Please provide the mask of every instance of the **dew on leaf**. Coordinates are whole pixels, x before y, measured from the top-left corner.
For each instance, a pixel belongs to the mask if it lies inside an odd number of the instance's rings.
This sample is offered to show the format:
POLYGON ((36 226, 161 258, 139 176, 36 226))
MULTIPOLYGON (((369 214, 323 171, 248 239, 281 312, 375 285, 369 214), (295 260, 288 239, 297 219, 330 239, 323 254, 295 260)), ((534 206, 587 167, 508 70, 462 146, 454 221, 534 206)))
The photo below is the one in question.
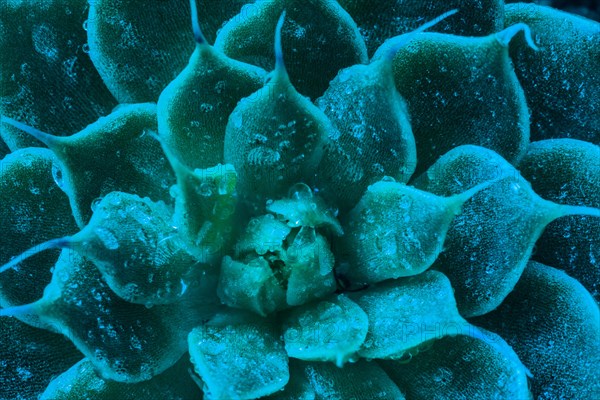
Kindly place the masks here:
POLYGON ((231 57, 270 70, 276 62, 276 54, 273 50, 274 28, 281 13, 286 11, 288 15, 287 21, 281 33, 285 46, 282 50, 290 76, 290 80, 300 93, 314 99, 323 94, 329 83, 341 69, 356 64, 363 64, 368 61, 366 47, 355 23, 336 1, 330 0, 308 2, 301 0, 276 0, 255 3, 252 12, 242 13, 228 22, 218 36, 214 46, 231 57), (335 57, 322 58, 322 54, 335 54, 335 57), (303 35, 297 35, 299 29, 303 31, 303 35))
POLYGON ((546 226, 556 219, 572 215, 584 215, 594 218, 600 217, 600 209, 559 204, 543 199, 534 192, 529 184, 512 165, 491 150, 476 146, 459 146, 440 158, 416 183, 422 189, 441 195, 452 195, 485 182, 492 183, 463 204, 461 213, 455 217, 446 236, 444 249, 432 267, 445 273, 451 281, 456 292, 457 303, 462 315, 468 317, 484 314, 496 308, 514 287, 532 253, 534 245, 546 226))
POLYGON ((387 279, 420 274, 432 265, 442 251, 446 234, 455 216, 460 214, 462 205, 486 185, 479 186, 451 197, 440 197, 397 182, 381 181, 370 186, 355 208, 349 213, 347 226, 345 227, 346 235, 342 237, 344 255, 351 264, 346 273, 349 278, 357 282, 379 282, 387 279))
POLYGON ((315 168, 320 161, 327 136, 332 127, 325 115, 307 99, 297 92, 290 81, 284 64, 281 46, 281 28, 284 22, 283 14, 278 23, 275 45, 276 51, 276 65, 269 82, 254 94, 240 102, 231 114, 226 130, 224 149, 226 162, 233 165, 238 175, 238 193, 256 211, 264 210, 264 198, 275 198, 285 196, 290 186, 298 182, 302 182, 307 173, 315 168), (284 141, 288 142, 284 152, 279 153, 279 145, 284 141), (257 131, 267 140, 254 141, 257 131), (279 129, 283 125, 286 129, 279 129))
POLYGON ((158 120, 159 134, 165 146, 169 147, 171 152, 190 168, 208 168, 223 162, 223 143, 229 115, 241 99, 250 95, 261 87, 266 73, 260 68, 229 58, 219 50, 210 45, 204 37, 197 15, 195 0, 192 0, 192 26, 196 40, 196 46, 187 65, 179 75, 167 86, 158 99, 158 120))

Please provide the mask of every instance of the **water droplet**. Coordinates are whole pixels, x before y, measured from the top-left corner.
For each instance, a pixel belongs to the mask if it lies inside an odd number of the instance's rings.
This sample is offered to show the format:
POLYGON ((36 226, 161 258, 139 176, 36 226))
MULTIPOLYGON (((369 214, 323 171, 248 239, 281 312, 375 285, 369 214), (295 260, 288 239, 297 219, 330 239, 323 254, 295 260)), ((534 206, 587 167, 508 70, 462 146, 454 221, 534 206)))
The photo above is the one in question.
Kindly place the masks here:
POLYGON ((55 161, 52 166, 52 175, 54 180, 58 187, 62 190, 64 185, 62 169, 55 161))
POLYGON ((297 183, 291 187, 288 193, 288 197, 298 200, 310 199, 314 196, 313 195, 312 191, 309 186, 303 183, 297 183))
POLYGON ((91 204, 91 208, 92 212, 95 212, 98 206, 102 200, 102 197, 97 197, 99 198, 94 199, 91 204))
POLYGON ((199 193, 201 196, 208 197, 212 195, 212 192, 211 185, 207 183, 202 183, 199 188, 199 193))
POLYGON ((178 185, 172 185, 169 189, 169 193, 172 198, 176 198, 181 195, 178 185))
POLYGON ((243 123, 243 119, 241 114, 240 113, 236 113, 231 115, 231 121, 236 129, 240 129, 242 127, 243 123))
POLYGON ((453 377, 453 372, 446 368, 442 367, 434 374, 433 379, 435 382, 443 384, 447 384, 451 382, 453 377))
POLYGON ((404 352, 401 357, 395 360, 397 363, 402 364, 406 364, 410 362, 412 360, 413 356, 411 352, 404 352))
POLYGON ((209 112, 213 110, 214 108, 215 107, 211 104, 207 103, 202 103, 200 106, 200 110, 203 112, 209 112))
POLYGON ((86 42, 82 47, 82 51, 87 54, 90 52, 90 49, 88 44, 86 42))

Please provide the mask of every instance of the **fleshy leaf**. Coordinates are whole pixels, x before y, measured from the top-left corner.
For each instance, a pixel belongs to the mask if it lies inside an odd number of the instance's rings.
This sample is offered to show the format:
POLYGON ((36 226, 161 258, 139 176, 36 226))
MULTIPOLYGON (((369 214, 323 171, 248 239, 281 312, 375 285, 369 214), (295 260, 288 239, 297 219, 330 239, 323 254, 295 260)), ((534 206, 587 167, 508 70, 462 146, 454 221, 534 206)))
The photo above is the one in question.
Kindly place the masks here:
MULTIPOLYGON (((158 123, 161 140, 180 161, 190 168, 207 168, 223 162, 223 149, 225 132, 229 116, 241 99, 250 95, 262 87, 266 72, 260 68, 231 59, 209 44, 203 35, 197 15, 192 15, 192 22, 196 37, 196 46, 186 67, 165 89, 161 94, 158 101, 158 123)), ((216 1, 210 1, 211 5, 204 8, 204 12, 233 6, 231 0, 218 5, 216 1)), ((192 13, 197 13, 195 4, 196 0, 192 0, 192 13)))
POLYGON ((316 184, 323 196, 342 210, 347 211, 356 204, 369 185, 388 175, 401 182, 407 182, 416 168, 417 158, 414 138, 408 115, 407 105, 395 88, 391 62, 388 57, 366 65, 356 65, 342 70, 332 82, 326 92, 317 102, 319 107, 332 122, 336 129, 330 133, 329 142, 319 167, 316 184))
POLYGON ((185 246, 171 225, 171 213, 163 203, 154 203, 147 198, 142 199, 137 196, 113 191, 98 203, 89 224, 81 232, 70 239, 71 246, 90 259, 97 265, 111 289, 122 298, 130 302, 148 305, 171 303, 180 298, 193 279, 197 279, 203 267, 186 251, 185 246))
POLYGON ((326 204, 305 184, 300 183, 290 189, 291 197, 267 202, 267 211, 271 212, 277 215, 279 219, 286 222, 288 226, 293 228, 305 226, 317 228, 320 227, 327 227, 337 235, 343 234, 343 230, 340 224, 330 210, 326 208, 326 204))
POLYGON ((428 271, 416 276, 382 283, 368 290, 354 294, 349 297, 365 311, 369 320, 369 331, 361 349, 358 354, 366 358, 399 358, 418 351, 418 347, 426 342, 449 334, 453 334, 469 327, 466 321, 459 315, 453 295, 453 290, 448 279, 442 274, 436 271, 428 271))
MULTIPOLYGON (((224 149, 225 161, 233 165, 238 175, 238 190, 241 197, 249 201, 255 212, 263 210, 266 200, 285 196, 291 186, 304 180, 320 161, 325 143, 332 126, 326 116, 306 98, 298 93, 290 81, 284 64, 281 49, 281 27, 285 19, 282 14, 276 29, 276 46, 277 63, 268 83, 254 94, 241 100, 230 116, 226 131, 224 149)), ((259 4, 276 3, 278 1, 267 1, 259 4)), ((264 20, 259 23, 264 26, 264 20)))
POLYGON ((289 356, 308 361, 334 361, 338 367, 342 367, 360 348, 366 337, 369 325, 367 316, 363 310, 356 304, 343 295, 339 295, 321 301, 293 309, 285 318, 283 325, 283 339, 285 343, 285 348, 289 356))
POLYGON ((255 7, 256 0, 233 0, 229 1, 215 0, 193 0, 198 2, 198 8, 200 12, 199 25, 207 41, 214 42, 218 33, 222 28, 225 23, 238 14, 247 12, 251 7, 255 7), (243 8, 245 6, 250 8, 243 8))
MULTIPOLYGON (((2 31, 0 38, 0 92, 0 113, 45 131, 64 136, 74 134, 103 115, 107 115, 117 103, 103 82, 87 54, 87 39, 85 30, 88 2, 80 0, 46 0, 41 3, 28 0, 15 1, 3 1, 0 16, 2 31)), ((0 122, 0 136, 11 150, 32 146, 41 146, 40 142, 7 124, 0 122)))
MULTIPOLYGON (((508 49, 510 40, 522 29, 529 36, 527 26, 515 25, 501 32, 484 37, 465 37, 436 33, 422 33, 406 46, 400 48, 394 58, 394 77, 397 89, 407 102, 418 155, 417 174, 421 173, 442 155, 457 145, 473 144, 492 149, 514 164, 523 156, 529 141, 529 114, 524 94, 510 61, 508 49)), ((378 49, 372 60, 387 56, 389 49, 404 39, 402 35, 389 40, 378 49)))
POLYGON ((150 197, 153 201, 169 200, 168 189, 175 179, 159 144, 150 134, 157 130, 156 113, 156 106, 152 104, 121 105, 108 116, 102 118, 71 137, 55 137, 3 117, 3 121, 10 123, 48 145, 60 162, 58 167, 53 172, 56 183, 68 194, 75 219, 82 229, 91 217, 93 201, 113 191, 120 191, 150 197))
POLYGON ((271 394, 283 388, 289 380, 288 357, 275 329, 268 321, 251 317, 243 316, 241 321, 231 321, 226 318, 223 324, 209 323, 192 330, 188 338, 190 355, 196 371, 202 379, 206 387, 205 392, 209 398, 226 400, 231 399, 252 399, 271 394))
POLYGON ((183 355, 186 349, 186 336, 189 330, 216 308, 208 291, 214 283, 208 275, 188 290, 188 297, 175 305, 148 307, 126 302, 113 293, 103 280, 95 265, 72 250, 63 250, 55 267, 51 283, 47 286, 41 299, 31 304, 0 310, 0 317, 23 314, 36 314, 43 323, 50 325, 52 329, 64 334, 94 365, 95 369, 102 378, 131 383, 147 380, 169 368, 183 355))
POLYGON ((217 37, 215 47, 221 50, 230 57, 271 70, 276 58, 273 50, 274 28, 281 13, 287 11, 288 21, 284 26, 282 33, 284 44, 284 54, 289 71, 291 81, 300 93, 314 99, 323 94, 329 83, 340 69, 357 64, 363 64, 368 61, 366 47, 355 23, 335 0, 267 0, 246 6, 238 16, 232 18, 224 27, 217 37), (335 54, 335 57, 322 57, 328 54, 335 54))
MULTIPOLYGON (((562 204, 600 208, 600 147, 582 141, 570 139, 553 139, 531 143, 526 155, 518 166, 524 178, 531 182, 533 190, 543 198, 562 204)), ((600 218, 576 215, 559 219, 550 223, 536 244, 536 250, 532 256, 535 260, 553 267, 562 269, 575 278, 600 302, 600 218)))
POLYGON ((317 100, 317 104, 332 122, 336 130, 331 132, 328 145, 318 169, 316 183, 320 193, 345 213, 356 204, 369 185, 387 176, 404 183, 408 182, 415 170, 417 163, 415 141, 409 119, 407 104, 395 88, 393 69, 393 59, 399 48, 408 44, 417 34, 431 28, 458 11, 451 10, 420 26, 390 48, 388 54, 368 65, 356 65, 342 70, 332 82, 323 96, 317 100))
POLYGON ((53 380, 41 396, 39 400, 109 400, 113 399, 128 400, 145 399, 149 400, 202 399, 202 392, 188 374, 189 362, 186 355, 179 362, 164 372, 147 381, 132 384, 103 379, 97 375, 91 362, 84 359, 53 380))
POLYGON ((232 166, 219 164, 211 168, 192 170, 180 163, 163 142, 163 146, 175 173, 178 185, 171 187, 171 195, 175 197, 175 206, 173 222, 179 233, 186 243, 190 252, 201 262, 214 264, 219 262, 223 255, 224 250, 231 244, 235 229, 236 208, 237 200, 235 189, 237 180, 237 174, 232 166))
POLYGON ((482 315, 496 308, 515 286, 533 250, 535 243, 549 223, 558 218, 573 215, 586 215, 596 218, 600 218, 600 209, 558 204, 543 199, 533 192, 530 184, 505 160, 491 150, 475 146, 459 146, 442 157, 417 182, 422 189, 441 195, 451 195, 487 182, 493 182, 477 193, 463 204, 461 213, 454 218, 446 237, 445 248, 432 267, 445 273, 452 282, 461 315, 468 317, 482 315))
POLYGON ((142 4, 133 0, 95 0, 90 2, 90 8, 87 26, 89 50, 90 56, 97 70, 111 92, 120 103, 132 103, 155 102, 163 89, 183 70, 194 47, 189 30, 190 11, 188 2, 155 1, 142 4))
POLYGON ((527 380, 527 371, 511 347, 498 336, 489 332, 474 337, 465 335, 447 336, 435 341, 430 348, 413 356, 409 362, 383 360, 379 363, 395 383, 404 390, 408 398, 417 400, 463 399, 518 399, 523 400, 532 399, 527 380))
POLYGON ((335 291, 336 283, 333 273, 334 261, 334 256, 325 237, 317 233, 314 228, 302 227, 294 237, 281 258, 289 271, 289 276, 287 283, 286 301, 289 306, 297 306, 325 296, 335 291))
MULTIPOLYGON (((17 150, 0 161, 0 224, 3 228, 3 233, 0 239, 0 265, 8 262, 10 257, 48 240, 74 233, 78 230, 73 219, 67 197, 54 182, 51 172, 55 161, 51 151, 39 148, 17 150)), ((50 282, 52 270, 60 251, 54 250, 34 256, 20 263, 18 267, 0 275, 0 304, 5 307, 29 303, 40 298, 46 285, 50 282)), ((40 324, 35 316, 20 316, 24 321, 36 325, 40 324)))
POLYGON ((452 197, 441 197, 403 184, 390 181, 381 181, 370 186, 358 204, 349 214, 346 235, 342 237, 344 254, 350 264, 343 272, 350 280, 361 283, 379 282, 388 279, 419 274, 431 266, 440 253, 448 230, 455 216, 461 213, 461 205, 482 188, 476 187, 452 197))
MULTIPOLYGON (((173 303, 181 299, 185 294, 189 285, 210 269, 208 265, 203 265, 190 254, 171 222, 172 212, 162 203, 155 203, 146 198, 119 192, 111 192, 94 206, 94 212, 88 225, 74 235, 47 241, 25 252, 16 259, 29 257, 33 253, 56 247, 73 249, 90 260, 96 265, 110 289, 123 299, 129 302, 149 306, 173 303)), ((9 267, 7 263, 0 271, 9 267)))
POLYGON ((533 375, 531 382, 533 395, 539 399, 576 398, 595 398, 600 391, 600 371, 597 367, 600 363, 600 314, 598 305, 582 285, 562 271, 534 262, 530 262, 514 290, 497 310, 474 320, 476 324, 481 325, 499 334, 510 344, 533 375))
POLYGON ((346 364, 343 368, 339 368, 331 363, 317 362, 305 362, 290 360, 290 369, 291 373, 290 382, 283 391, 268 397, 269 400, 325 399, 332 400, 359 399, 380 400, 404 400, 404 396, 398 387, 376 363, 363 360, 353 363, 346 364))
POLYGON ((507 4, 506 9, 506 24, 525 23, 530 27, 540 48, 540 51, 533 51, 520 37, 511 48, 510 53, 515 65, 515 70, 525 92, 531 113, 531 140, 537 140, 555 138, 571 138, 585 140, 596 144, 600 144, 600 23, 578 16, 551 8, 530 4, 507 4))
POLYGON ((375 2, 371 0, 339 0, 340 5, 352 16, 365 40, 370 56, 386 39, 409 32, 421 25, 423 20, 431 19, 450 9, 457 8, 459 13, 433 29, 434 31, 465 36, 482 36, 497 32, 503 28, 504 2, 500 0, 449 0, 441 2, 436 0, 402 0, 375 2))
POLYGON ((236 260, 226 256, 223 261, 218 291, 222 301, 230 306, 249 310, 264 316, 272 312, 303 304, 328 295, 336 290, 336 282, 333 274, 334 258, 327 240, 313 228, 304 226, 299 229, 295 229, 269 215, 251 219, 235 248, 236 260))
POLYGON ((463 192, 475 184, 494 179, 498 180, 519 174, 514 167, 496 153, 483 147, 470 145, 463 145, 455 148, 444 155, 423 174, 413 180, 414 187, 443 196, 450 196, 454 194, 463 192))
POLYGON ((254 252, 259 255, 264 255, 268 252, 273 252, 282 251, 285 240, 292 230, 288 225, 276 219, 273 215, 269 214, 251 219, 246 228, 245 232, 241 235, 239 240, 235 247, 237 256, 243 255, 254 252))
POLYGON ((310 383, 304 375, 304 362, 291 358, 289 360, 289 371, 290 377, 288 382, 283 389, 264 398, 267 400, 312 400, 316 399, 316 394, 310 383))
POLYGON ((285 290, 270 267, 268 261, 263 258, 255 258, 246 263, 236 261, 227 256, 223 258, 218 289, 218 295, 222 302, 231 307, 252 311, 260 315, 265 316, 275 311, 286 308, 286 295, 285 290))
POLYGON ((0 323, 0 386, 2 390, 0 398, 5 399, 37 399, 53 377, 67 369, 74 363, 84 357, 70 342, 60 335, 44 330, 31 327, 13 318, 1 318, 0 323))

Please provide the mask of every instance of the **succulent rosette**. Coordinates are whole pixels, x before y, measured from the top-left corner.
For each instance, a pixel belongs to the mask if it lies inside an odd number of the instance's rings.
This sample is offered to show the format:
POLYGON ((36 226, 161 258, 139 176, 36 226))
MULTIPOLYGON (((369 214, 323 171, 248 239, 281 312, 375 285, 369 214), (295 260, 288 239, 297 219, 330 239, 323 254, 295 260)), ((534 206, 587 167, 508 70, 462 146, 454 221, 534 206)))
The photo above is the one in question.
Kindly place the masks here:
POLYGON ((5 0, 0 12, 0 222, 0 398, 5 399, 532 399, 593 399, 600 394, 600 23, 547 7, 502 1, 232 0, 165 1, 101 0, 5 0))

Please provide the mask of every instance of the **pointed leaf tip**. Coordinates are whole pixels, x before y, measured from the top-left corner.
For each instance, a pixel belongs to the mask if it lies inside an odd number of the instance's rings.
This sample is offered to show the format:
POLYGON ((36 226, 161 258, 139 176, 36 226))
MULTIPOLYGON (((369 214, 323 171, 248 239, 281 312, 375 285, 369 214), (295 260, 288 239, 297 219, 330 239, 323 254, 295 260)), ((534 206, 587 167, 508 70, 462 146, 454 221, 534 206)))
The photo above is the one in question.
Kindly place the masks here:
POLYGON ((51 147, 56 143, 58 138, 54 136, 44 132, 6 116, 2 115, 0 118, 0 122, 5 123, 31 136, 40 141, 49 147, 51 147))
POLYGON ((59 248, 64 248, 68 246, 70 242, 70 237, 65 237, 63 238, 53 239, 35 246, 26 251, 10 260, 9 262, 0 267, 0 274, 15 267, 22 262, 27 259, 35 255, 47 250, 59 248))
POLYGON ((516 36, 516 34, 522 31, 524 35, 527 44, 535 51, 539 51, 538 47, 533 40, 530 27, 524 23, 517 23, 500 32, 496 33, 496 38, 502 46, 507 47, 512 39, 516 36))
POLYGON ((452 9, 425 23, 420 26, 414 30, 402 36, 403 40, 400 40, 389 48, 386 55, 386 58, 391 61, 395 56, 399 48, 404 46, 412 41, 416 34, 423 32, 432 27, 436 25, 445 19, 457 13, 458 13, 458 9, 452 9))
POLYGON ((205 38, 201 29, 198 17, 198 10, 196 2, 198 0, 190 0, 191 18, 192 27, 195 41, 200 45, 208 45, 206 38, 205 38))
POLYGON ((286 11, 284 10, 281 15, 276 26, 275 37, 275 69, 278 71, 285 71, 285 66, 283 56, 282 44, 281 33, 284 21, 285 21, 286 11))

